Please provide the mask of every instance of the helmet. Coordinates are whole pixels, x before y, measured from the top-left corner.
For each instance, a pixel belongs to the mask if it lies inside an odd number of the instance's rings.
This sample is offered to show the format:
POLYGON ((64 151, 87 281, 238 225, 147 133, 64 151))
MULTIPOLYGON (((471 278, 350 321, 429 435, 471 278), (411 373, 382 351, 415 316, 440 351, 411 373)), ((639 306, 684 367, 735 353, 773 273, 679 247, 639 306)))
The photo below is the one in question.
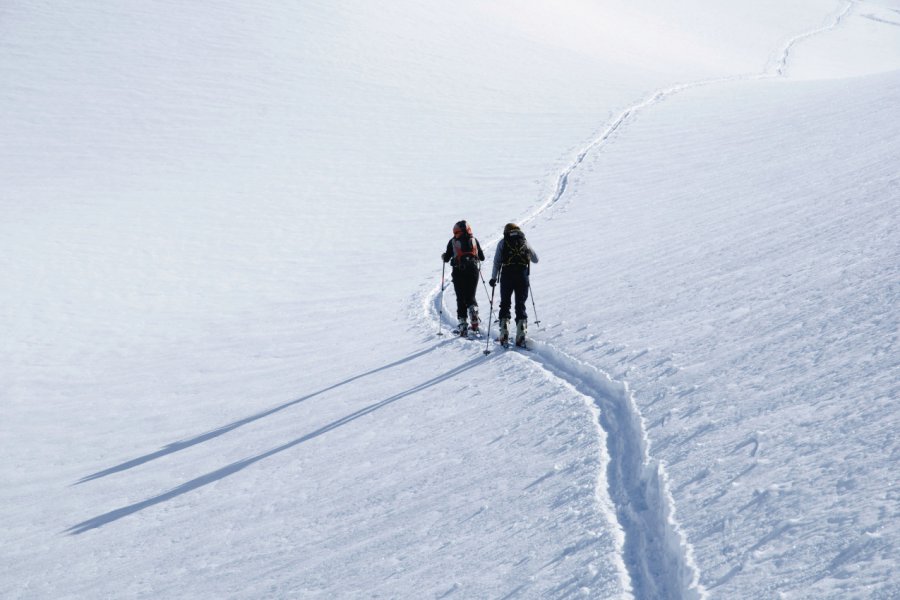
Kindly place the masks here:
POLYGON ((520 230, 520 227, 514 223, 509 223, 505 225, 504 230, 504 235, 508 235, 509 234, 513 231, 520 230))
POLYGON ((470 225, 464 220, 462 220, 453 225, 453 233, 456 238, 460 237, 465 230, 468 236, 472 236, 472 229, 470 225))

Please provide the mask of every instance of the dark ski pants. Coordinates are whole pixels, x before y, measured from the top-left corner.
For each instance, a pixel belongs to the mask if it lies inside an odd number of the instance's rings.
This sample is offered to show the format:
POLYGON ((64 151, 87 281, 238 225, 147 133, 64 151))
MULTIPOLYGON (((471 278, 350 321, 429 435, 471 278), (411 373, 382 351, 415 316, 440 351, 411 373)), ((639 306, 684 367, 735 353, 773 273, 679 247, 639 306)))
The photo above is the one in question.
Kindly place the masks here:
POLYGON ((509 319, 512 296, 515 293, 515 315, 516 321, 527 319, 526 305, 529 289, 529 275, 527 267, 511 266, 502 267, 500 278, 500 296, 499 319, 509 319))
POLYGON ((456 296, 457 308, 457 315, 458 319, 467 319, 467 310, 469 306, 477 305, 476 294, 479 275, 479 271, 473 264, 463 268, 454 268, 452 272, 452 280, 456 296))

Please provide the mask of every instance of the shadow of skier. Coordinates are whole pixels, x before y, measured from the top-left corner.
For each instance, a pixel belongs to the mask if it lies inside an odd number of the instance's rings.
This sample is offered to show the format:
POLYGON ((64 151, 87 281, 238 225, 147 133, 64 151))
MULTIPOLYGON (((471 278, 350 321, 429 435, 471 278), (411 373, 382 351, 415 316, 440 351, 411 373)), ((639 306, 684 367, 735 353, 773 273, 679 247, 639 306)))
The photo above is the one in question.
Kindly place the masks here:
POLYGON ((69 535, 78 535, 103 526, 150 507, 167 501, 232 475, 256 463, 320 436, 404 398, 408 397, 452 378, 484 362, 484 357, 478 357, 451 369, 444 373, 406 390, 363 408, 330 423, 310 433, 260 454, 233 463, 184 483, 169 491, 136 503, 107 512, 76 524, 66 530, 69 535))
POLYGON ((436 345, 380 367, 370 370, 304 396, 261 412, 252 415, 188 439, 171 443, 156 451, 130 460, 86 476, 77 481, 74 485, 78 485, 130 469, 216 438, 242 427, 287 409, 305 401, 363 378, 405 364, 433 351, 440 345, 436 345))

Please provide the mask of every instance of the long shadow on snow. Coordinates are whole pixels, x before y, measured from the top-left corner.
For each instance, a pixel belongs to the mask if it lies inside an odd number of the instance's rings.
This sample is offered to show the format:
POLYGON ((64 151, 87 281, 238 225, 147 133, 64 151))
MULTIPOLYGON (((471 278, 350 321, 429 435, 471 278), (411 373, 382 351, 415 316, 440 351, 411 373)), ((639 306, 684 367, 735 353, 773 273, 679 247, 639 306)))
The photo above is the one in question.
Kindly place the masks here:
POLYGON ((313 439, 395 402, 450 379, 476 366, 484 361, 484 357, 478 357, 400 393, 394 395, 352 413, 301 437, 281 445, 261 454, 238 461, 212 472, 189 481, 169 491, 153 497, 97 516, 70 527, 65 531, 70 535, 78 535, 90 530, 101 527, 152 506, 172 499, 234 474, 256 463, 313 439))
POLYGON ((84 477, 74 484, 77 485, 130 469, 221 436, 234 430, 284 410, 307 400, 363 378, 398 366, 416 359, 432 351, 440 345, 436 345, 383 366, 368 371, 291 401, 247 417, 191 438, 169 444, 156 451, 127 461, 114 466, 84 477))

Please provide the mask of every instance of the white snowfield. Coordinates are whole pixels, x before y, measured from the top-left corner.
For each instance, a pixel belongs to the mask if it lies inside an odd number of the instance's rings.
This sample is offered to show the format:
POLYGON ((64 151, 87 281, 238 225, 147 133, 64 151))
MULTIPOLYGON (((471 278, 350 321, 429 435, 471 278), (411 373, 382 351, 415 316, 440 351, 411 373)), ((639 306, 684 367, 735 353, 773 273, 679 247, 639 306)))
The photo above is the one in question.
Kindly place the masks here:
MULTIPOLYGON (((513 2, 364 2, 360 0, 39 3, 13 0, 0 11, 0 598, 355 598, 900 599, 900 408, 900 0, 513 2), (456 298, 438 259, 457 220, 468 219, 491 259, 504 223, 519 222, 542 259, 531 271, 529 352, 451 336, 456 298)), ((481 285, 479 303, 488 326, 489 289, 481 285)))

